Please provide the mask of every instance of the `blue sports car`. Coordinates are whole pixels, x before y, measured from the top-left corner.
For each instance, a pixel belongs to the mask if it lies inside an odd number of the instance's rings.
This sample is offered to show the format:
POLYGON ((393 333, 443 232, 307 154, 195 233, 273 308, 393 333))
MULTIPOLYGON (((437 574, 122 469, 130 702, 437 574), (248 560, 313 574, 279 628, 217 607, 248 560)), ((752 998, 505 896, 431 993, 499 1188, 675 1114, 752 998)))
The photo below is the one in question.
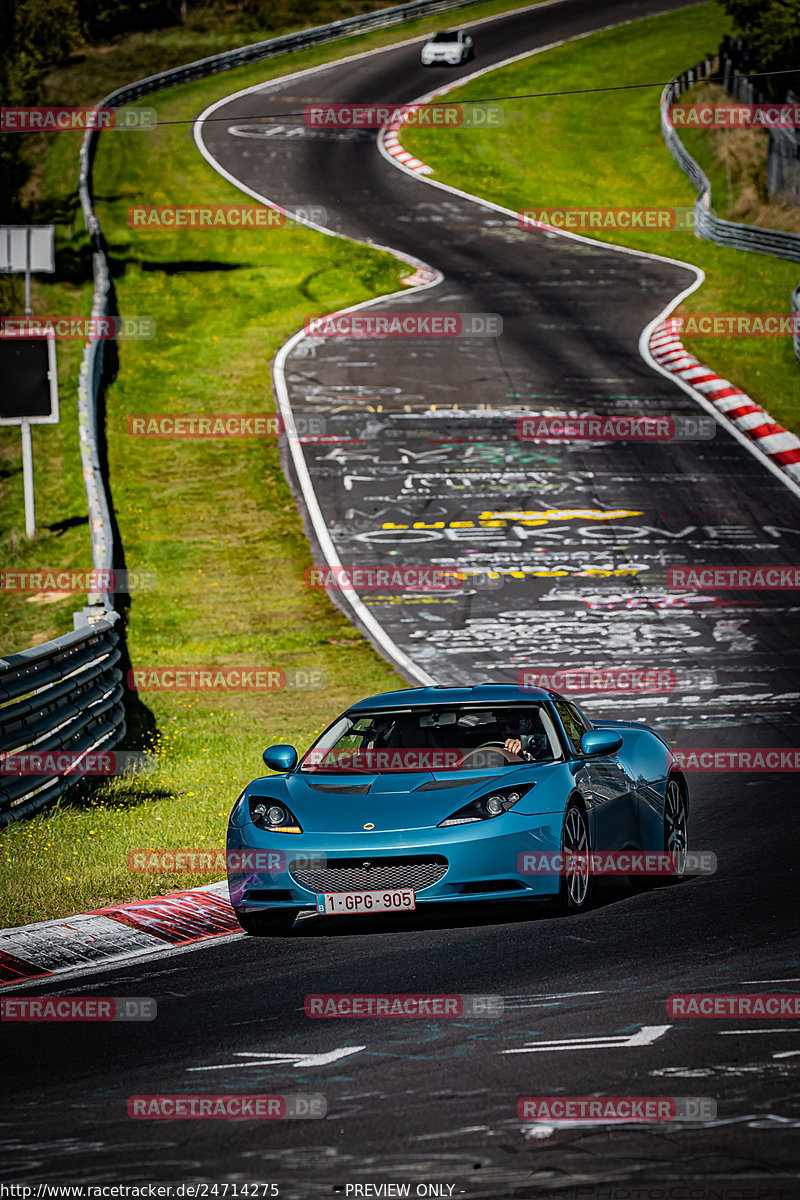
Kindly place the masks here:
POLYGON ((492 683, 470 687, 434 686, 375 695, 352 706, 328 727, 301 760, 291 745, 270 746, 263 755, 273 773, 250 782, 232 809, 227 838, 230 897, 241 926, 250 934, 287 932, 301 909, 348 915, 412 910, 421 905, 530 899, 553 901, 565 913, 578 913, 590 906, 595 875, 683 874, 686 865, 688 802, 687 785, 666 742, 651 728, 635 722, 591 722, 576 704, 555 692, 492 683))

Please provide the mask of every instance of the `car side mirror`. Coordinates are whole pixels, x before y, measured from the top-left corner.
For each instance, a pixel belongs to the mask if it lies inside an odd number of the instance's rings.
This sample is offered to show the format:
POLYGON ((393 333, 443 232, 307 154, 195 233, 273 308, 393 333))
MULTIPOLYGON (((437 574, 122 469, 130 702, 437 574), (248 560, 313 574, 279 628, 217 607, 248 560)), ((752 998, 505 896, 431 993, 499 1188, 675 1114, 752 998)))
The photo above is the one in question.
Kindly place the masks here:
POLYGON ((591 729, 582 734, 580 744, 582 753, 587 757, 599 757, 613 754, 619 750, 622 745, 623 740, 622 736, 616 729, 591 729))
POLYGON ((292 746, 287 744, 277 744, 267 748, 263 754, 263 761, 269 769, 279 772, 287 772, 292 770, 296 764, 298 758, 296 749, 292 746))

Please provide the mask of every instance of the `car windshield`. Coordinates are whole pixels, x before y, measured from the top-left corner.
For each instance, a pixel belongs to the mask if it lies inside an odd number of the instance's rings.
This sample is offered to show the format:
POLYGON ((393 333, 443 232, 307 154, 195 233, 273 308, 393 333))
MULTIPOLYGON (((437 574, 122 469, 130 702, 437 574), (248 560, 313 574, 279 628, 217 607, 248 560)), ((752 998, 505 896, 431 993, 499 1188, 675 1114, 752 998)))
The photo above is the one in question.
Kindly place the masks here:
POLYGON ((561 758, 562 754, 553 719, 546 704, 533 702, 525 705, 423 707, 411 709, 346 713, 327 730, 303 757, 299 767, 301 772, 356 772, 379 773, 418 771, 496 770, 526 762, 546 763, 561 758))
POLYGON ((450 43, 458 41, 458 32, 441 32, 434 35, 430 40, 434 43, 450 43))

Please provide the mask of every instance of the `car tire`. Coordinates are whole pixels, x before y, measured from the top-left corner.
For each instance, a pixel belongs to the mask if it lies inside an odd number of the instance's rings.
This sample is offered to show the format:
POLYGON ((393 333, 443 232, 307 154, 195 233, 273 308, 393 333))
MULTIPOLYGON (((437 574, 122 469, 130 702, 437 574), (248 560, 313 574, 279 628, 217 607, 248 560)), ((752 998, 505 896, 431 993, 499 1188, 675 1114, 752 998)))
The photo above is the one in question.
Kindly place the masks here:
POLYGON ((590 843, 588 819, 584 806, 577 798, 572 797, 567 805, 562 823, 561 846, 561 853, 578 852, 587 855, 585 871, 567 873, 566 868, 562 874, 559 891, 556 901, 557 911, 562 915, 576 915, 589 909, 592 902, 593 880, 589 870, 588 855, 591 848, 590 843))
POLYGON ((685 877, 686 853, 688 848, 686 799, 685 790, 677 776, 669 776, 666 787, 663 823, 663 852, 676 854, 676 870, 669 874, 661 874, 654 876, 629 876, 628 881, 634 891, 644 891, 678 882, 685 877))
POLYGON ((677 776, 671 775, 668 779, 665 793, 664 814, 664 851, 675 855, 675 870, 664 881, 670 883, 679 881, 684 878, 686 871, 686 857, 688 849, 688 817, 685 787, 677 776))
POLYGON ((277 936, 289 932, 299 911, 295 909, 249 910, 234 909, 236 917, 243 930, 248 934, 254 936, 277 936))

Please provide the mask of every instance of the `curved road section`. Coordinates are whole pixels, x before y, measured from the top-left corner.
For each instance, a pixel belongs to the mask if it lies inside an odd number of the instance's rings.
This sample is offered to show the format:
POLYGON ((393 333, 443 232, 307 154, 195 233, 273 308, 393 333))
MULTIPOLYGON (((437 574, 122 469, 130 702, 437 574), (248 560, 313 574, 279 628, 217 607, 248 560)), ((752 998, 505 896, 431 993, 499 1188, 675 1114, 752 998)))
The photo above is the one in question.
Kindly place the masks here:
MULTIPOLYGON (((313 101, 405 103, 457 77, 460 71, 421 68, 418 41, 258 87, 213 106, 198 126, 197 139, 212 164, 247 191, 282 206, 322 205, 330 231, 399 250, 439 272, 427 286, 366 306, 365 313, 499 314, 502 336, 415 338, 296 337, 280 356, 276 382, 295 415, 323 417, 327 439, 295 443, 295 468, 320 564, 458 569, 459 586, 442 592, 364 588, 355 599, 356 620, 411 680, 459 684, 547 677, 606 715, 626 715, 632 695, 602 690, 579 668, 635 668, 652 672, 632 686, 656 688, 635 698, 638 711, 653 720, 750 722, 753 711, 788 721, 796 698, 797 646, 792 593, 682 588, 667 572, 700 565, 791 562, 800 544, 800 513, 793 493, 685 394, 644 362, 637 347, 641 330, 697 282, 698 273, 688 266, 539 231, 519 230, 513 217, 430 186, 378 156, 375 132, 306 128, 302 109, 313 101), (682 421, 688 441, 556 444, 519 437, 520 414, 586 412, 619 416, 644 413, 682 421)), ((566 0, 479 24, 473 31, 480 59, 459 69, 462 74, 574 35, 673 6, 618 3, 601 6, 566 0)))

